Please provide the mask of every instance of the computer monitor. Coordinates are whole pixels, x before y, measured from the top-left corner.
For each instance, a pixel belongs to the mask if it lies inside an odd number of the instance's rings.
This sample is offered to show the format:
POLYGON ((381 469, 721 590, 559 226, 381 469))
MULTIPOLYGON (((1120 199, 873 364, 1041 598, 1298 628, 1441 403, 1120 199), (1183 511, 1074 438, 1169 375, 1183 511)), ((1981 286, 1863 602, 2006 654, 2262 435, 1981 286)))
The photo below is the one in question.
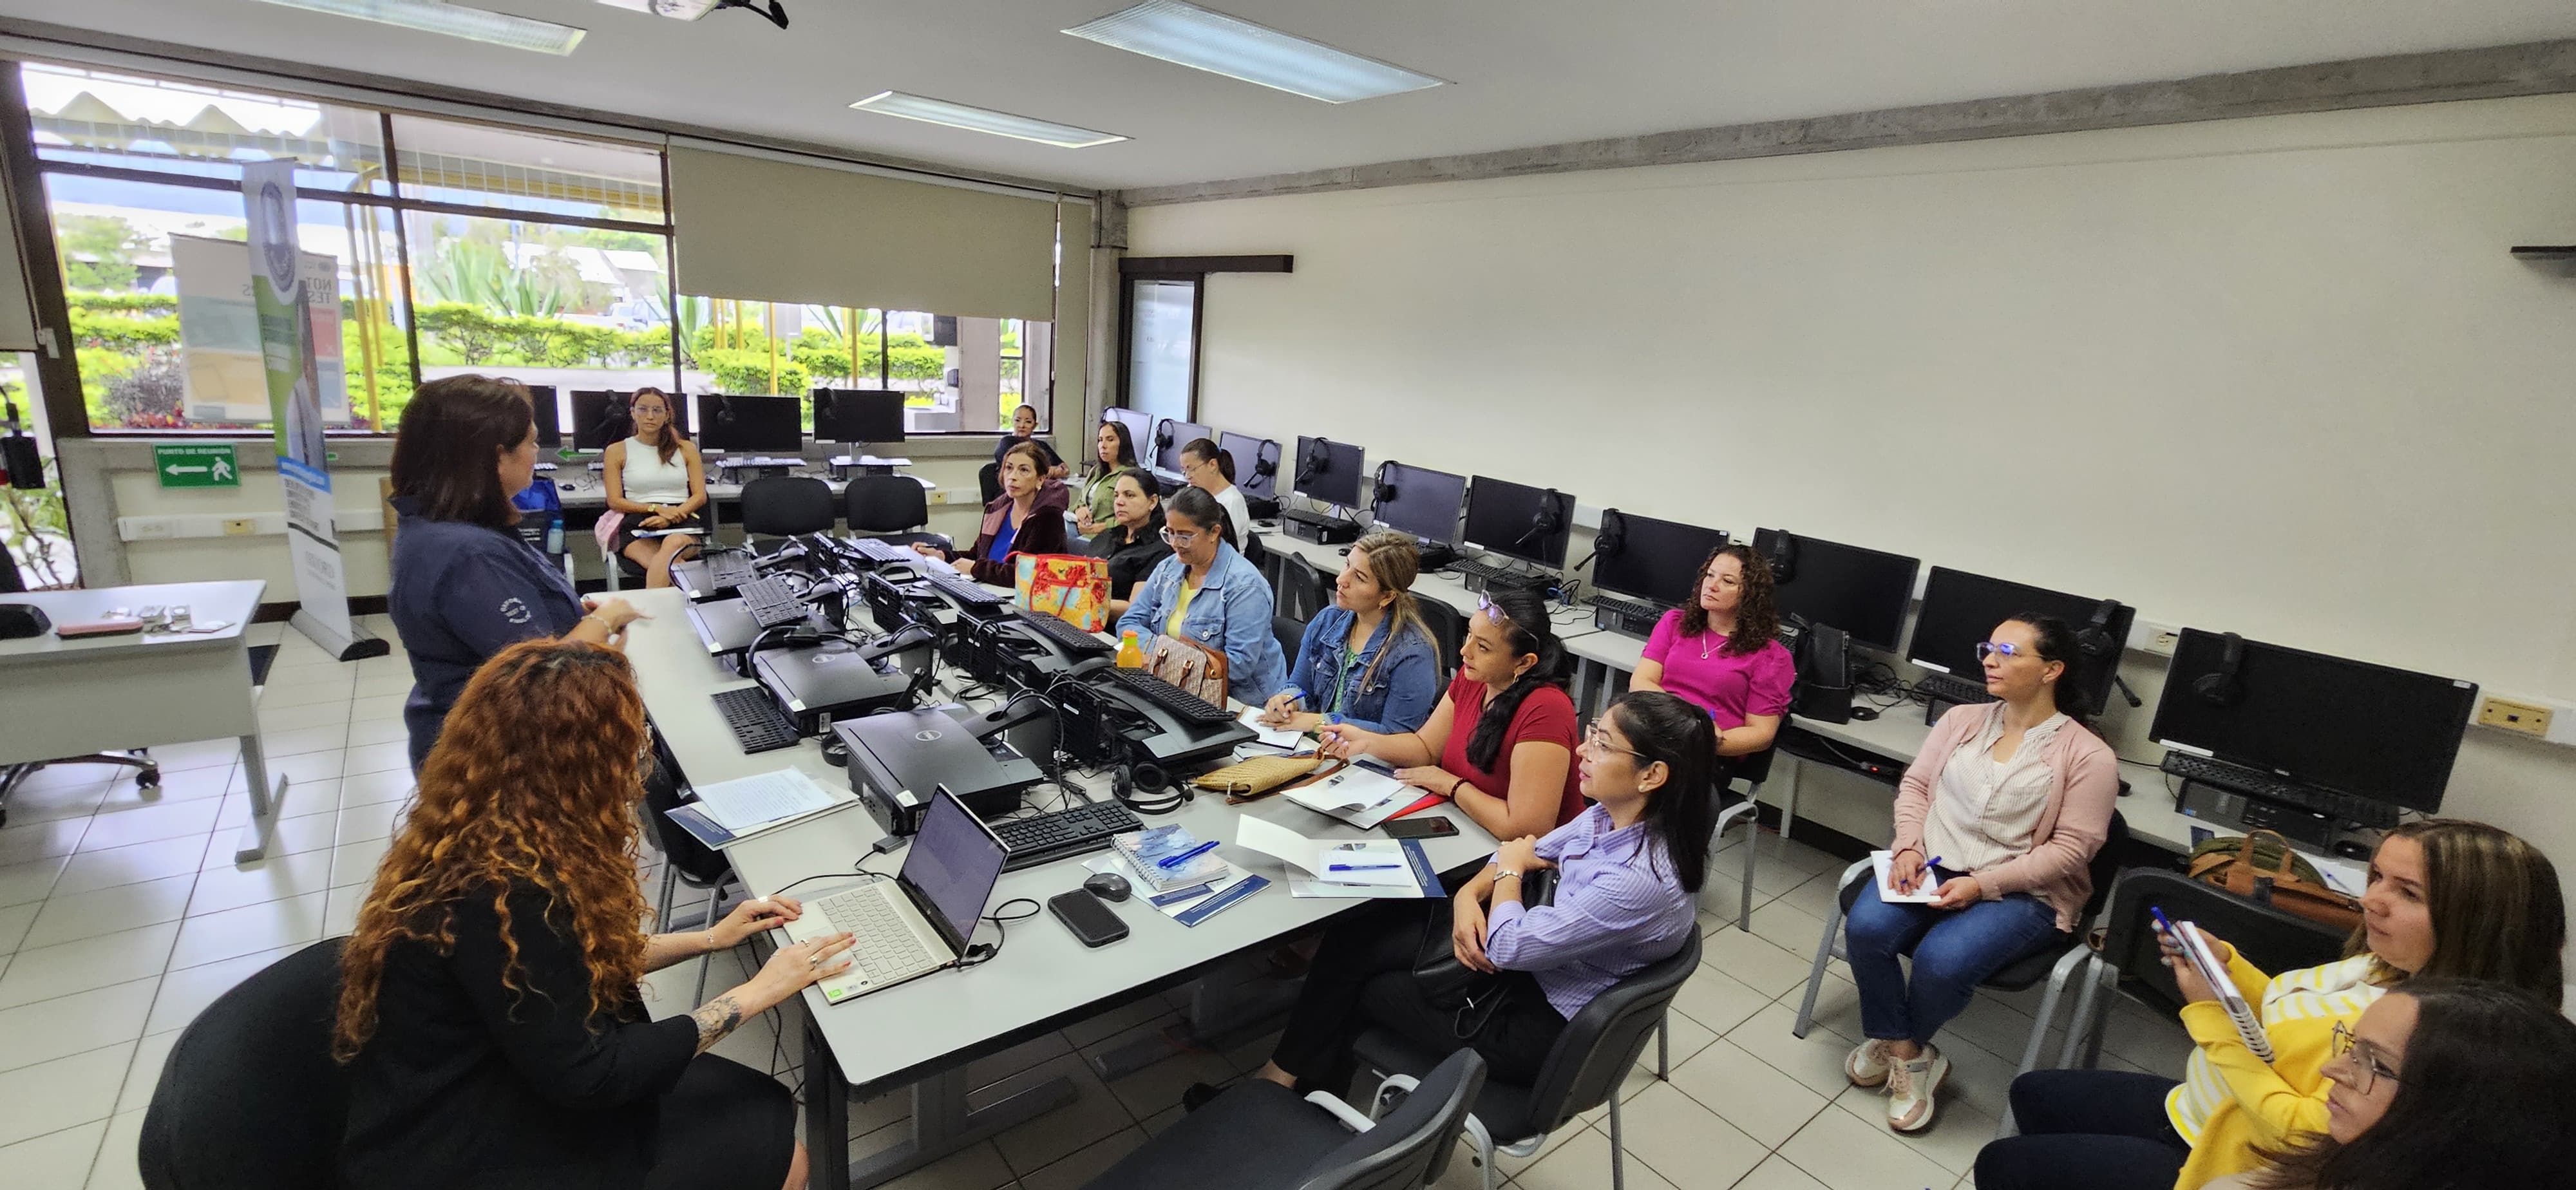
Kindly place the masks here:
POLYGON ((706 449, 754 454, 797 454, 803 449, 803 400, 795 397, 704 394, 697 397, 702 446, 706 449))
POLYGON ((1156 453, 1153 435, 1154 419, 1146 413, 1122 407, 1109 407, 1103 411, 1103 420, 1118 422, 1126 427, 1131 445, 1136 452, 1139 463, 1150 465, 1156 453))
POLYGON ((1175 419, 1164 419, 1158 425, 1154 436, 1150 441, 1153 451, 1151 467, 1169 473, 1180 473, 1183 469, 1181 463, 1181 452, 1191 441, 1211 436, 1209 428, 1202 424, 1181 422, 1175 419))
POLYGON ((1379 526, 1407 533, 1423 540, 1444 545, 1454 542, 1467 484, 1466 477, 1390 461, 1378 468, 1377 493, 1373 498, 1372 518, 1379 526))
POLYGON ((526 385, 533 407, 538 447, 543 450, 558 450, 561 446, 561 419, 560 398, 555 385, 526 385))
POLYGON ((2233 763, 2299 782, 2429 813, 2438 811, 2464 731, 2479 699, 2475 683, 2246 640, 2238 640, 2235 664, 2229 665, 2230 641, 2222 634, 2186 628, 2179 637, 2150 737, 2170 748, 2233 763))
POLYGON ((1464 539, 1467 545, 1554 570, 1563 567, 1571 534, 1575 497, 1477 474, 1467 494, 1464 539))
MULTIPOLYGON (((604 390, 576 390, 571 393, 570 411, 573 417, 574 445, 576 450, 603 451, 607 445, 633 435, 632 424, 627 411, 630 393, 604 390)), ((669 402, 673 420, 684 434, 691 432, 688 399, 674 396, 669 402)))
POLYGON ((1920 563, 1918 559, 1760 527, 1753 546, 1773 567, 1777 609, 1783 616, 1798 615, 1813 623, 1840 628, 1856 642, 1890 652, 1896 651, 1920 563))
POLYGON ((987 904, 1009 853, 992 830, 943 785, 936 790, 899 870, 899 879, 913 888, 930 912, 924 914, 961 956, 987 904))
POLYGON ((1299 436, 1295 457, 1288 461, 1294 492, 1316 502, 1345 509, 1359 507, 1364 460, 1362 448, 1354 444, 1332 442, 1321 437, 1299 436))
POLYGON ((1603 529, 1595 544, 1603 543, 1592 567, 1592 584, 1601 591, 1678 606, 1691 602, 1703 563, 1729 540, 1727 532, 1611 510, 1603 512, 1603 529))
POLYGON ((900 443, 905 440, 905 394, 892 390, 834 389, 814 388, 815 438, 821 442, 880 444, 900 443))
POLYGON ((2073 688, 2088 709, 2098 711, 2107 706, 2117 668, 2117 649, 2123 648, 2136 612, 2114 600, 2081 596, 1937 566, 1930 567, 1906 656, 1915 665, 1976 680, 1982 669, 1975 650, 2006 619, 2017 614, 2035 613, 2059 618, 2078 631, 2097 626, 2111 637, 2115 653, 2104 662, 2077 666, 2078 685, 2073 688))
POLYGON ((1234 465, 1233 482, 1255 498, 1276 499, 1276 472, 1281 460, 1278 444, 1274 441, 1225 431, 1218 438, 1220 450, 1234 465), (1263 473, 1266 462, 1269 473, 1263 473))

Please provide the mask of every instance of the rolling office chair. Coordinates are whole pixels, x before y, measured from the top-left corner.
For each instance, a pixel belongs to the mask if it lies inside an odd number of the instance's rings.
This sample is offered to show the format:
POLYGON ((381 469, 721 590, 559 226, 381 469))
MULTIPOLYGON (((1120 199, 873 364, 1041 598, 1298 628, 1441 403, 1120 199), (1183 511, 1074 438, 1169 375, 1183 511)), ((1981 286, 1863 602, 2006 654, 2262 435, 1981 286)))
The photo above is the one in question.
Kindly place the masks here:
POLYGON ((348 1111, 348 1073, 329 1055, 339 988, 339 960, 344 938, 330 938, 273 963, 219 997, 188 1025, 169 1053, 142 1123, 136 1155, 142 1182, 153 1190, 337 1190, 340 1149, 348 1111))
POLYGON ((740 499, 745 537, 790 537, 806 533, 827 532, 835 526, 837 512, 834 498, 827 482, 808 476, 774 476, 757 479, 743 487, 740 499))
POLYGON ((1265 1079, 1248 1078, 1179 1120, 1086 1185, 1084 1190, 1130 1190, 1137 1187, 1201 1186, 1243 1190, 1419 1190, 1444 1176, 1458 1132, 1485 1081, 1486 1064, 1473 1050, 1460 1049, 1431 1069, 1396 1108, 1375 1121, 1325 1091, 1302 1097, 1265 1079))
POLYGON ((1459 663, 1460 653, 1467 632, 1466 615, 1441 599, 1422 597, 1414 602, 1437 646, 1436 670, 1445 678, 1455 673, 1459 663))
MULTIPOLYGON (((105 752, 0 766, 0 824, 5 824, 8 799, 19 785, 43 769, 51 766, 73 764, 102 764, 136 768, 138 786, 145 789, 158 788, 161 779, 160 768, 145 748, 123 751, 105 752)), ((15 565, 0 557, 0 594, 23 593, 27 589, 15 565)))
POLYGON ((1279 643, 1291 669, 1293 669, 1301 649, 1306 623, 1286 615, 1273 615, 1273 633, 1279 643))
POLYGON ((1003 493, 999 477, 999 462, 985 464, 978 472, 980 506, 988 506, 1003 493))
POLYGON ((845 491, 846 523, 851 532, 906 545, 922 542, 948 547, 952 544, 945 535, 925 532, 929 516, 927 496, 919 481, 901 475, 862 475, 851 478, 845 491))
POLYGON ((1284 568, 1280 596, 1275 602, 1276 613, 1310 623, 1332 600, 1330 581, 1322 576, 1315 566, 1301 555, 1289 555, 1284 568))

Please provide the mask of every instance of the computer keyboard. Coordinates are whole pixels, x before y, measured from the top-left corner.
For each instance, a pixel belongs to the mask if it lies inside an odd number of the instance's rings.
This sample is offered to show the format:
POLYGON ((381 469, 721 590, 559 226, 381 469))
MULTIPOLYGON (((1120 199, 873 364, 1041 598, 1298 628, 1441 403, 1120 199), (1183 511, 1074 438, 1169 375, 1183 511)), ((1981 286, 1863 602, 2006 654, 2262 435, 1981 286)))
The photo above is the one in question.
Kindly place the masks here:
POLYGON ((1927 696, 1927 703, 1948 703, 1964 705, 1975 705, 1997 701, 1985 688, 1983 682, 1936 671, 1928 671, 1913 683, 1914 690, 1927 696))
POLYGON ((1017 620, 1066 648, 1077 656, 1104 655, 1114 653, 1115 646, 1060 619, 1041 613, 1023 611, 1017 620))
POLYGON ((712 698, 744 753, 751 754, 793 746, 801 739, 794 726, 765 689, 758 685, 715 692, 712 698))
POLYGON ((1650 635, 1668 609, 1664 605, 1596 593, 1591 600, 1595 608, 1595 626, 1642 637, 1650 635))
POLYGON ((1012 871, 1066 857, 1109 848, 1114 835, 1143 829, 1143 823, 1128 807, 1116 801, 1088 803, 1050 813, 1000 820, 988 823, 1008 850, 1003 871, 1012 871))
POLYGON ((2289 804, 2362 826, 2383 829, 2398 825, 2398 808, 2395 804, 2288 781, 2246 767, 2169 750, 2159 768, 2167 774, 2263 799, 2289 804))
POLYGON ((994 592, 951 570, 939 567, 928 567, 923 570, 922 577, 964 606, 981 609, 989 609, 1009 603, 1011 597, 994 592))
POLYGON ((866 972, 870 984, 879 984, 938 967, 939 963, 902 916, 898 914, 883 891, 873 886, 865 886, 821 898, 811 903, 835 931, 854 934, 854 942, 845 953, 856 969, 866 972))
POLYGON ((746 610, 760 627, 769 628, 801 622, 807 617, 807 608, 794 585, 784 576, 773 575, 760 578, 740 585, 737 590, 746 610))
POLYGON ((716 590, 736 589, 757 579, 759 575, 752 555, 746 551, 732 550, 707 551, 703 556, 707 566, 707 582, 716 590))
POLYGON ((1186 721, 1196 723, 1224 723, 1234 719, 1235 715, 1223 706, 1210 702, 1140 670, 1110 667, 1094 671, 1106 677, 1115 685, 1136 693, 1152 704, 1186 721))
POLYGON ((908 564, 922 561, 924 557, 907 546, 877 538, 860 537, 848 539, 844 543, 850 552, 860 557, 879 564, 908 564))

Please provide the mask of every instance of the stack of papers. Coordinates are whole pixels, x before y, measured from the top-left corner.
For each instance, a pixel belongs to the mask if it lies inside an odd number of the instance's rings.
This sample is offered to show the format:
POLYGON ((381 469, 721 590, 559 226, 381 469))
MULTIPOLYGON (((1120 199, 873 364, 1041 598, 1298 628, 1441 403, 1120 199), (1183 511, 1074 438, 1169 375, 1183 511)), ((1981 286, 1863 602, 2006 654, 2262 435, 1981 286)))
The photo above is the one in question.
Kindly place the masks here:
POLYGON ((1294 752, 1303 749, 1305 736, 1302 732, 1288 729, 1274 729, 1262 726, 1260 720, 1264 712, 1262 707, 1247 707, 1239 717, 1239 722, 1257 732, 1257 743, 1281 751, 1294 752))
POLYGON ((1433 897, 1443 895, 1435 877, 1427 874, 1427 865, 1414 862, 1419 849, 1395 840, 1324 840, 1310 838, 1258 818, 1247 816, 1238 821, 1238 845, 1278 858, 1309 876, 1301 877, 1292 871, 1289 882, 1291 894, 1298 897, 1393 898, 1433 897))
POLYGON ((670 818, 708 846, 722 848, 740 840, 792 823, 860 803, 848 789, 827 790, 799 769, 789 768, 695 788, 696 801, 667 811, 670 818))
POLYGON ((1374 827, 1418 801, 1420 792, 1372 768, 1353 765, 1324 780, 1286 792, 1287 800, 1367 830, 1374 827))

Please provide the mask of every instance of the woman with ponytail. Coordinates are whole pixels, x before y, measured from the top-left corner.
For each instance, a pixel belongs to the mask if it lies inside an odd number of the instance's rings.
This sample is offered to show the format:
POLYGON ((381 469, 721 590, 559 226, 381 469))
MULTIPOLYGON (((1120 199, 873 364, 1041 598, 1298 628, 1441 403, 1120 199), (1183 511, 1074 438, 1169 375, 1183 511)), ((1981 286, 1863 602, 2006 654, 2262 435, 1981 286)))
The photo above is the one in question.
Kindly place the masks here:
MULTIPOLYGON (((1347 1086, 1352 1042, 1367 1028, 1384 1027, 1437 1054, 1473 1047, 1501 1083, 1532 1083, 1567 1021, 1617 981, 1676 952, 1695 925, 1695 896, 1704 878, 1713 814, 1714 731, 1705 712, 1667 693, 1633 691, 1614 703, 1582 745, 1576 776, 1592 807, 1542 837, 1514 836, 1451 901, 1452 938, 1460 963, 1498 979, 1484 1015, 1437 1007, 1413 971, 1424 930, 1417 903, 1388 901, 1344 917, 1326 932, 1272 1060, 1254 1075, 1300 1091, 1347 1086), (1533 908, 1522 903, 1522 877, 1540 867, 1559 871, 1554 903, 1533 908)), ((1184 1098, 1193 1108, 1216 1092, 1202 1084, 1184 1098)))
POLYGON ((1334 601, 1307 626, 1285 688, 1269 699, 1262 720, 1265 726, 1305 732, 1343 723, 1378 732, 1412 731, 1423 725, 1440 693, 1438 648, 1410 590, 1419 566, 1418 549, 1409 535, 1379 531, 1353 545, 1334 587, 1334 601))
POLYGON ((1323 753, 1333 757, 1371 756, 1398 767, 1397 779, 1452 800, 1492 836, 1505 839, 1539 835, 1572 820, 1584 809, 1572 760, 1579 737, 1575 707, 1565 687, 1566 655, 1550 624, 1543 598, 1523 588, 1505 588, 1482 595, 1462 646, 1459 671, 1436 708, 1419 730, 1379 732, 1346 723, 1323 728, 1323 753))

